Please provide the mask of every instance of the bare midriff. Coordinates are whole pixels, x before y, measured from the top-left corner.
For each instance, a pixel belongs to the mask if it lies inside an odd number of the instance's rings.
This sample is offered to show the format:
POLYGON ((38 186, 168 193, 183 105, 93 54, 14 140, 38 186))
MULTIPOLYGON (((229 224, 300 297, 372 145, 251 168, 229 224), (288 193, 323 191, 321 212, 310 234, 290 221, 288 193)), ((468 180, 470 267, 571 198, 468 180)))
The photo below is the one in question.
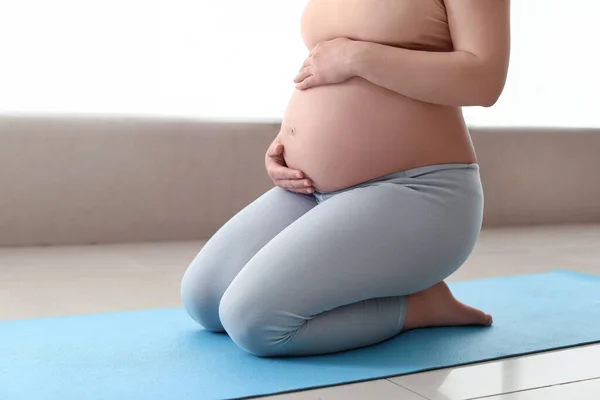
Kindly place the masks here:
POLYGON ((452 163, 471 163, 476 161, 475 153, 460 109, 419 102, 374 85, 360 78, 355 78, 341 84, 317 87, 304 91, 294 91, 284 117, 279 138, 284 146, 284 156, 288 166, 302 171, 313 181, 315 189, 322 192, 335 191, 392 173, 421 166, 452 163))
MULTIPOLYGON (((336 191, 392 173, 427 165, 476 162, 476 156, 460 108, 437 105, 414 100, 357 77, 340 84, 320 86, 303 91, 295 90, 290 100, 283 118, 279 139, 284 146, 284 157, 288 166, 302 171, 313 181, 315 189, 322 192, 336 191)), ((305 22, 305 33, 316 32, 310 41, 317 42, 318 37, 330 32, 325 29, 318 30, 319 19, 315 17, 312 25, 305 22)), ((313 13, 326 7, 316 7, 330 2, 313 0, 313 13)), ((330 39, 336 36, 332 33, 325 39, 330 39)))

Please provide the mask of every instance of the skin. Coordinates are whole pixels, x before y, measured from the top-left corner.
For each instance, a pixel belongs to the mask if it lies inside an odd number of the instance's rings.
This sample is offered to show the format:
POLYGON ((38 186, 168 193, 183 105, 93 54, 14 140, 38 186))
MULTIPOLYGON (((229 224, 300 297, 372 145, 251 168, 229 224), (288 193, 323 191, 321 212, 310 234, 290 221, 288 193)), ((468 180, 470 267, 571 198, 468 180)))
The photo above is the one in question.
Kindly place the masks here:
MULTIPOLYGON (((275 162, 294 170, 285 173, 280 170, 274 181, 280 186, 305 193, 313 188, 323 192, 338 190, 391 173, 425 165, 476 162, 476 156, 460 108, 475 105, 489 107, 497 101, 506 80, 510 47, 509 0, 446 0, 444 16, 447 20, 447 35, 452 48, 408 49, 408 41, 415 39, 395 26, 411 23, 401 2, 390 0, 377 0, 385 14, 370 12, 372 6, 364 0, 312 0, 308 5, 302 21, 302 34, 310 52, 295 79, 297 89, 293 94, 285 114, 281 129, 272 146, 284 145, 283 159, 267 161, 269 174, 275 162), (295 182, 297 170, 314 185, 307 189, 295 182), (389 26, 395 29, 366 30, 379 25, 389 26)), ((435 7, 435 0, 424 0, 416 4, 435 7)))
MULTIPOLYGON (((510 47, 510 0, 420 0, 407 7, 405 1, 377 0, 378 9, 365 0, 311 0, 303 17, 302 34, 310 52, 295 78, 296 88, 284 116, 281 130, 267 151, 266 165, 269 175, 277 186, 299 193, 325 192, 339 190, 391 173, 421 166, 450 163, 472 163, 477 161, 460 106, 491 106, 496 103, 504 87, 508 70, 510 47), (431 37, 419 32, 421 21, 438 30, 435 43, 419 43, 420 39, 431 37), (447 25, 446 36, 439 28, 447 25)), ((491 325, 491 316, 457 301, 443 281, 428 289, 408 296, 405 330, 434 326, 455 325, 491 325)))
POLYGON ((289 168, 286 166, 283 154, 284 152, 284 146, 278 142, 274 142, 267 151, 265 159, 266 168, 270 177, 276 185, 285 189, 296 193, 309 194, 314 193, 314 188, 310 179, 306 179, 304 174, 302 171, 289 168))
POLYGON ((447 0, 446 4, 454 47, 453 52, 426 52, 409 50, 363 41, 354 41, 347 38, 338 38, 317 44, 311 51, 295 79, 297 89, 304 90, 323 85, 342 83, 355 76, 363 78, 374 84, 419 101, 448 106, 493 106, 498 99, 504 87, 508 68, 509 48, 508 2, 504 0, 465 0, 459 5, 458 0, 447 0))

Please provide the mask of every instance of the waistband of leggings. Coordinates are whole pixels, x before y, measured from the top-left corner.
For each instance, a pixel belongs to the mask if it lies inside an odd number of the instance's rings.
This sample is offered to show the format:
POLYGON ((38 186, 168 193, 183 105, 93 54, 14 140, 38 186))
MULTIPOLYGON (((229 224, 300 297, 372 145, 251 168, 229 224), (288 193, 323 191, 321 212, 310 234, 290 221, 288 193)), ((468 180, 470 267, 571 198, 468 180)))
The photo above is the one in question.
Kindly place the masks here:
POLYGON ((467 169, 478 170, 479 168, 478 163, 449 163, 451 164, 446 164, 430 165, 426 166, 418 167, 411 169, 390 174, 373 180, 368 182, 374 182, 388 180, 400 177, 414 177, 428 173, 446 170, 459 169, 467 169))
POLYGON ((346 188, 331 192, 321 192, 317 191, 313 194, 318 198, 325 196, 329 197, 333 195, 341 193, 354 189, 370 185, 374 183, 388 181, 400 178, 410 177, 411 178, 430 173, 447 170, 458 169, 479 170, 479 167, 477 163, 452 163, 448 164, 429 165, 396 172, 386 175, 346 188))

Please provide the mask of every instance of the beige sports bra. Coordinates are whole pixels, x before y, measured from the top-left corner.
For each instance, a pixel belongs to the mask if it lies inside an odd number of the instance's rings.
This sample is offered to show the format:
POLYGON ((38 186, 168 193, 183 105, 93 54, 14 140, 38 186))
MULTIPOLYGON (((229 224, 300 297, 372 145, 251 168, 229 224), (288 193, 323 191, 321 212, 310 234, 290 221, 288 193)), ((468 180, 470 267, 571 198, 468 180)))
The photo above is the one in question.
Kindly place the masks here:
POLYGON ((306 7, 302 19, 302 35, 308 48, 312 48, 316 43, 338 37, 346 37, 356 40, 370 41, 409 49, 433 51, 452 51, 453 47, 448 24, 446 10, 443 0, 311 0, 306 7))

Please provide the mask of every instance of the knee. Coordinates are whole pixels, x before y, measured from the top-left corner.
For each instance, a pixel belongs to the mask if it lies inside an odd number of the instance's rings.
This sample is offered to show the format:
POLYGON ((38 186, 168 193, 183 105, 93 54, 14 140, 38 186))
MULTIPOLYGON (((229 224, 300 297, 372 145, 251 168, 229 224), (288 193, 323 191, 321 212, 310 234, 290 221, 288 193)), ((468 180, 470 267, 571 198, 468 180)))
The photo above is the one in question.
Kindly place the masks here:
POLYGON ((224 290, 221 291, 218 284, 210 272, 194 262, 185 273, 181 283, 181 298, 184 306, 189 315, 205 329, 216 332, 223 332, 223 327, 220 321, 219 314, 219 304, 224 290))
POLYGON ((246 295, 241 295, 235 291, 228 290, 223 297, 220 304, 219 313, 224 328, 230 337, 239 347, 252 354, 259 357, 270 357, 283 355, 283 351, 282 346, 285 342, 286 335, 277 327, 273 312, 266 307, 264 302, 251 300, 246 295))

